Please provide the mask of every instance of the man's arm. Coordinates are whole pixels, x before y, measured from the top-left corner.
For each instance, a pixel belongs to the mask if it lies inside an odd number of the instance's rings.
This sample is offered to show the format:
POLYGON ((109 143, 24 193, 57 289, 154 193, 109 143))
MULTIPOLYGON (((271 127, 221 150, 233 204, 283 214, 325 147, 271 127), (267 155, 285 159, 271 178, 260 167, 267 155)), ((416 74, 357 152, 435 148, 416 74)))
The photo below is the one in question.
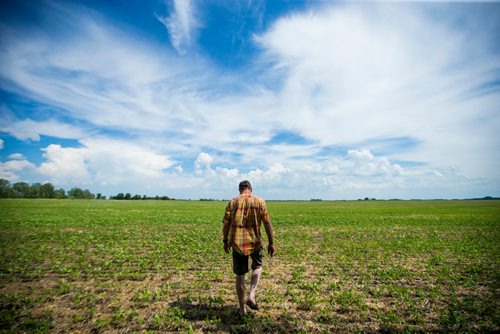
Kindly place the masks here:
POLYGON ((264 221, 264 225, 268 239, 268 254, 272 257, 274 254, 274 242, 273 231, 272 226, 270 221, 266 221, 265 223, 264 221))
POLYGON ((228 240, 230 228, 230 224, 224 224, 223 229, 223 240, 228 240))
POLYGON ((230 246, 228 238, 229 238, 229 234, 231 225, 231 214, 230 203, 228 203, 223 220, 223 234, 224 252, 229 253, 230 246))
POLYGON ((231 248, 228 238, 230 229, 230 224, 224 224, 223 229, 223 235, 224 251, 227 253, 229 253, 229 249, 231 248))
POLYGON ((268 211, 267 210, 267 206, 265 202, 263 201, 262 211, 262 215, 261 217, 262 221, 264 224, 265 229, 268 239, 268 254, 272 257, 274 254, 274 239, 272 226, 268 211))

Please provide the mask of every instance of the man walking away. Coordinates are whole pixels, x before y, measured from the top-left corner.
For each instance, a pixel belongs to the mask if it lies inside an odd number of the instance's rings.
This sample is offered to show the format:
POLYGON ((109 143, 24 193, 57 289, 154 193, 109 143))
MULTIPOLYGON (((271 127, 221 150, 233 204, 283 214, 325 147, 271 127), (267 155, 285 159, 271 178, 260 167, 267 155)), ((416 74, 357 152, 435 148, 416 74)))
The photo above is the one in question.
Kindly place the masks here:
POLYGON ((250 182, 246 180, 239 183, 239 189, 240 195, 228 202, 223 220, 223 239, 225 252, 229 254, 229 249, 232 248, 233 271, 236 275, 236 292, 238 297, 239 307, 239 315, 242 316, 246 315, 246 305, 255 310, 260 309, 255 299, 255 295, 257 286, 262 273, 262 257, 263 253, 262 238, 260 228, 263 222, 268 239, 268 254, 272 257, 274 253, 272 224, 270 220, 265 201, 257 196, 252 195, 252 188, 250 182), (252 260, 252 264, 251 285, 248 298, 245 304, 244 298, 245 294, 245 274, 249 271, 248 266, 248 260, 249 256, 252 260))

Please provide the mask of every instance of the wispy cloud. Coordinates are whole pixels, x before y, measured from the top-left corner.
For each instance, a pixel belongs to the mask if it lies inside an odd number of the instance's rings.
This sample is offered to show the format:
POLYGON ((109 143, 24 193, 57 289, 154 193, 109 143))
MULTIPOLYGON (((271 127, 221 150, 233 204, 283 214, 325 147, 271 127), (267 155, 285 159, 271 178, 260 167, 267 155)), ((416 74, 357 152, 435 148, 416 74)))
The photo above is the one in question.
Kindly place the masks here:
MULTIPOLYGON (((146 43, 133 35, 109 25, 97 14, 78 13, 56 10, 50 15, 59 16, 64 24, 61 28, 67 32, 71 31, 69 36, 38 33, 33 35, 15 32, 6 34, 7 38, 3 41, 9 46, 0 55, 2 62, 5 66, 1 73, 3 80, 8 83, 8 89, 15 93, 24 94, 50 105, 56 105, 63 114, 101 127, 110 127, 115 129, 161 131, 175 128, 184 121, 176 116, 176 110, 182 108, 182 97, 188 97, 182 86, 176 86, 173 82, 182 83, 183 70, 196 72, 196 68, 179 65, 180 60, 176 59, 163 48, 146 43)), ((186 86, 191 79, 187 78, 186 86)))
POLYGON ((16 153, 9 155, 9 159, 18 160, 26 160, 26 158, 23 154, 19 153, 16 153))
POLYGON ((85 137, 87 134, 80 127, 76 127, 69 124, 62 123, 56 120, 38 121, 34 121, 30 119, 19 120, 5 119, 0 118, 0 131, 7 133, 21 140, 29 140, 40 141, 40 135, 43 135, 58 138, 78 139, 85 137))
POLYGON ((193 44, 194 34, 197 28, 199 28, 200 24, 196 15, 196 10, 193 3, 189 0, 172 0, 171 5, 172 9, 170 15, 166 17, 158 16, 158 20, 165 25, 168 31, 170 40, 173 46, 179 54, 183 55, 187 53, 189 49, 193 44))
POLYGON ((268 32, 255 38, 275 65, 283 80, 283 88, 280 92, 283 103, 281 118, 285 127, 300 129, 302 135, 319 141, 324 144, 350 145, 374 138, 413 137, 421 144, 399 156, 431 162, 441 166, 453 164, 469 169, 470 156, 458 153, 441 155, 455 149, 457 142, 473 156, 475 161, 487 159, 489 165, 500 167, 498 158, 487 154, 495 147, 489 139, 499 121, 499 115, 491 113, 493 105, 498 103, 499 90, 471 98, 469 93, 482 83, 493 81, 500 68, 500 62, 489 54, 475 51, 493 47, 478 42, 472 37, 485 32, 463 30, 452 23, 458 16, 467 22, 470 18, 462 12, 446 14, 439 20, 422 6, 411 4, 345 4, 334 8, 281 18, 268 32), (481 120, 489 120, 481 124, 484 136, 476 132, 477 128, 466 125, 481 120), (474 151, 480 140, 483 144, 474 151), (286 117, 292 110, 294 117, 286 117))

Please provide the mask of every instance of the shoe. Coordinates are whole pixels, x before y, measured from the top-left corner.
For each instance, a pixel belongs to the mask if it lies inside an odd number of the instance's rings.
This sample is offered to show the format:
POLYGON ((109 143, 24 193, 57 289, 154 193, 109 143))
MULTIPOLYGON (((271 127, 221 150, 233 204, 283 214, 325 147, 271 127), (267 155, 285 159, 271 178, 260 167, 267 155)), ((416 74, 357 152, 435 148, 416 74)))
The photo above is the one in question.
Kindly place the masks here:
POLYGON ((259 308, 258 304, 254 303, 249 300, 246 303, 246 305, 250 307, 251 309, 255 310, 259 310, 259 308))
POLYGON ((246 313, 244 314, 243 315, 239 309, 236 312, 237 317, 239 320, 243 320, 246 316, 247 315, 246 313))

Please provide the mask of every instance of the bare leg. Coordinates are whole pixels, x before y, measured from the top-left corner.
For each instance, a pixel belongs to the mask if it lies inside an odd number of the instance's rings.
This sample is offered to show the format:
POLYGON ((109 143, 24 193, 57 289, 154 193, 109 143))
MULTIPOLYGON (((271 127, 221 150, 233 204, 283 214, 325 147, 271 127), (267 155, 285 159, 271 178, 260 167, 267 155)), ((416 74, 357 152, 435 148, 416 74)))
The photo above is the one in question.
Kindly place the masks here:
POLYGON ((249 301, 253 303, 255 303, 255 297, 256 289, 262 273, 262 267, 253 270, 251 278, 251 284, 249 296, 249 301))
POLYGON ((246 311, 244 299, 245 293, 245 274, 241 275, 236 275, 236 290, 238 298, 239 306, 239 311, 241 315, 245 315, 246 311))

